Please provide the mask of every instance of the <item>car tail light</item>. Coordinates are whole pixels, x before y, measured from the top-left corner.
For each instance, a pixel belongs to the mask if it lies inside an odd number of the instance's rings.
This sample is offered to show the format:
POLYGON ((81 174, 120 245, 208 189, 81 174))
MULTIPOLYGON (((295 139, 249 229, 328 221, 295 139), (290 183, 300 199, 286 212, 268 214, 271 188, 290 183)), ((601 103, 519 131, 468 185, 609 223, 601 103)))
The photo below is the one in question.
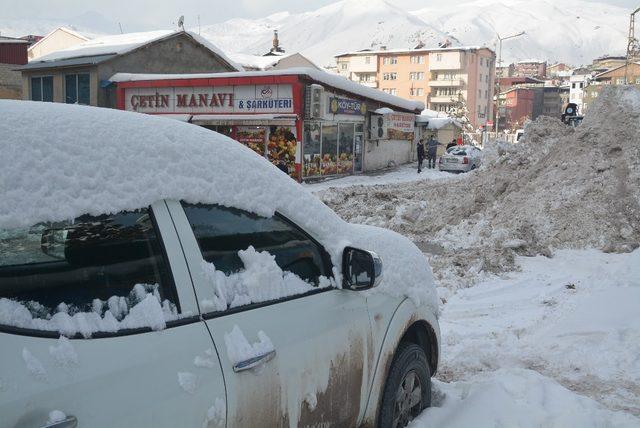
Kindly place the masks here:
POLYGON ((468 157, 464 157, 463 160, 463 164, 467 164, 469 163, 469 159, 468 157))

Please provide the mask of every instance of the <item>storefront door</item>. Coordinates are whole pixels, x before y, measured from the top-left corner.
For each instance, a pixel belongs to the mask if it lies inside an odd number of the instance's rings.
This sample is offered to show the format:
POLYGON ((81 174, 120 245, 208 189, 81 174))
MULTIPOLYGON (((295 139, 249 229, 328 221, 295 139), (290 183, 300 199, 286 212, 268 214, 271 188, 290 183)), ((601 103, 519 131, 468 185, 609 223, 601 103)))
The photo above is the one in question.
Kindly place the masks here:
POLYGON ((354 167, 354 173, 358 173, 362 172, 363 162, 363 151, 364 139, 363 124, 355 124, 354 151, 353 159, 354 167))
POLYGON ((337 171, 338 174, 352 174, 354 169, 353 155, 354 151, 354 140, 355 132, 354 123, 339 123, 338 127, 339 135, 337 171))

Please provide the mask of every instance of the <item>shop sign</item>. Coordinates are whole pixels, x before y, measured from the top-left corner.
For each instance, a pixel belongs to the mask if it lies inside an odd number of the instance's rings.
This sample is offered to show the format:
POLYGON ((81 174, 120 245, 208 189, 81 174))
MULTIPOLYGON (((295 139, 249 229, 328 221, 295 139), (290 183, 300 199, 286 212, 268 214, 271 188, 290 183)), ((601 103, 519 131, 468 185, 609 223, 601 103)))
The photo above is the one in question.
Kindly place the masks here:
POLYGON ((415 128, 415 115, 411 113, 392 112, 385 115, 385 118, 387 125, 388 138, 392 140, 413 140, 415 128))
POLYGON ((192 87, 126 88, 125 93, 125 109, 145 113, 191 113, 195 114, 254 113, 294 113, 293 104, 292 85, 288 84, 281 85, 255 85, 192 87))
POLYGON ((329 108, 329 112, 335 114, 360 115, 366 114, 366 104, 360 101, 344 98, 334 97, 330 97, 329 108))

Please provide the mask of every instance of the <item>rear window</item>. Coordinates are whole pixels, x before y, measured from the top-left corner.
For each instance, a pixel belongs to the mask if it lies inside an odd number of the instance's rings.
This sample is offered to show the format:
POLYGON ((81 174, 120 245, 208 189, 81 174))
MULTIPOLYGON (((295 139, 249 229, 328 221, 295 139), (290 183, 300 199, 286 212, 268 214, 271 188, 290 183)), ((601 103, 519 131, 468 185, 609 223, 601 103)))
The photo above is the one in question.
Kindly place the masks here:
POLYGON ((98 331, 114 332, 121 329, 146 327, 163 328, 165 321, 177 318, 178 310, 175 286, 150 209, 142 209, 137 211, 98 216, 82 216, 72 221, 53 223, 40 223, 28 228, 8 230, 0 230, 0 324, 23 328, 58 332, 72 336, 79 333, 87 337, 98 331))

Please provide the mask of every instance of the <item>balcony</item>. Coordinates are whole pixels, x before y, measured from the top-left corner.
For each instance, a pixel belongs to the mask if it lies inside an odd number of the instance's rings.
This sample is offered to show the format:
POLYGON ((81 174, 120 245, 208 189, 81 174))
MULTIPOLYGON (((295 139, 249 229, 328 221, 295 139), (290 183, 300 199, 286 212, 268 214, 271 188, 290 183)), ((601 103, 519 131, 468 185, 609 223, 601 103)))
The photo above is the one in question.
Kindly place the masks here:
POLYGON ((432 87, 460 87, 464 85, 464 81, 460 79, 445 80, 443 79, 438 79, 436 80, 430 80, 429 82, 429 86, 432 87))
POLYGON ((458 95, 431 95, 429 98, 429 102, 434 103, 444 103, 442 104, 454 103, 455 101, 458 97, 458 95))

